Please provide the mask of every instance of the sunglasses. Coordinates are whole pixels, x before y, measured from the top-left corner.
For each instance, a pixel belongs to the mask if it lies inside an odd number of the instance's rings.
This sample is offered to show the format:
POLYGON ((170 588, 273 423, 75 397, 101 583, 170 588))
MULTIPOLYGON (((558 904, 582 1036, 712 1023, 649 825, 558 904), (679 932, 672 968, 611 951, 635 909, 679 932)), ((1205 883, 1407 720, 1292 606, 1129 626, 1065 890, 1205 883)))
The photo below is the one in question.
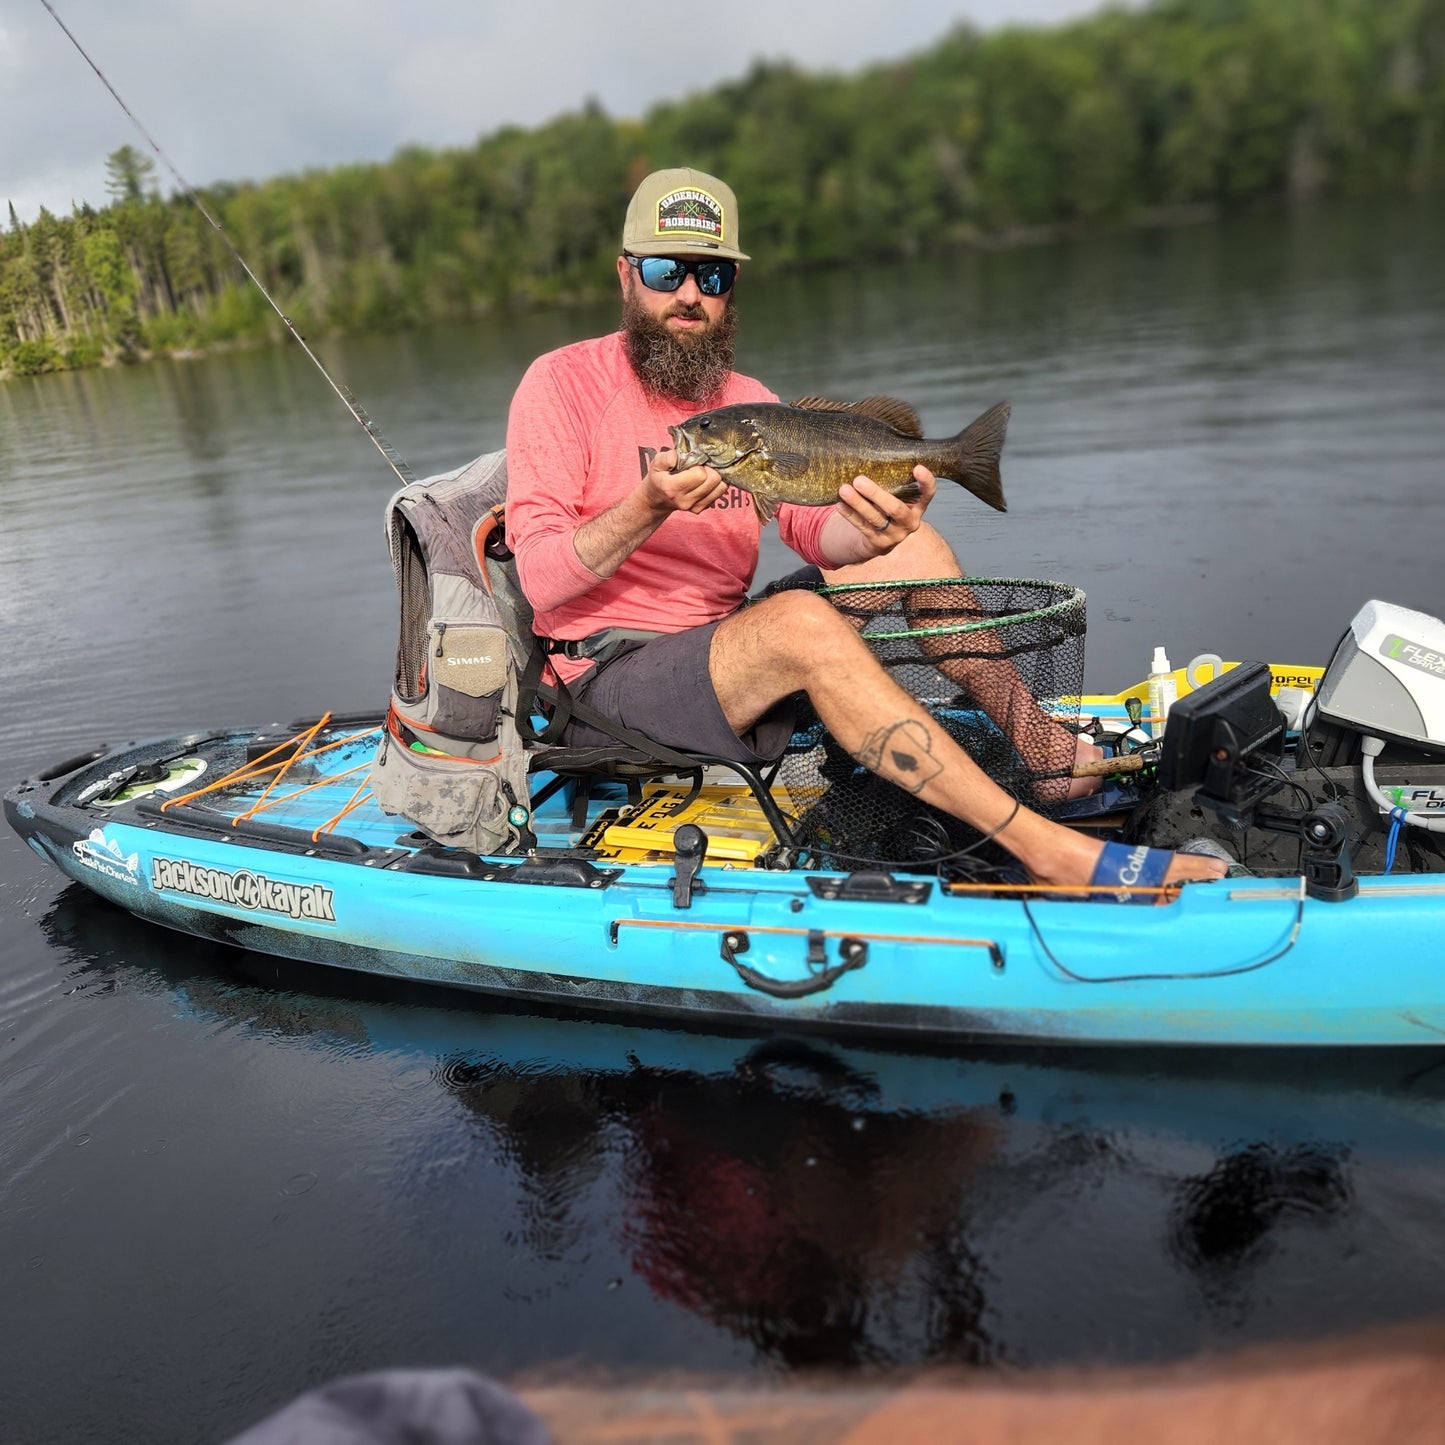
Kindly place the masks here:
POLYGON ((695 278, 699 291, 706 297, 724 296, 733 286, 738 268, 736 262, 729 260, 685 260, 678 258, 653 256, 641 257, 626 255, 625 260, 637 270, 644 285, 650 290, 667 293, 679 290, 688 274, 695 278))

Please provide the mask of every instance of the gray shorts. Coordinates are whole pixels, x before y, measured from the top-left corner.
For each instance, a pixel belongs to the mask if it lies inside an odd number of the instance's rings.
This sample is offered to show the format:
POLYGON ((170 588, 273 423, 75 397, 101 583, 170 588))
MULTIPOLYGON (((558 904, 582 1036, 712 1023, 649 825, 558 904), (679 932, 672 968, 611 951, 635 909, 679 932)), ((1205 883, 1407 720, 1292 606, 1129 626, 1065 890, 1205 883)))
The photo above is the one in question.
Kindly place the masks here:
MULTIPOLYGON (((749 763, 768 762, 780 757, 794 729, 795 702, 791 697, 779 701, 740 737, 729 725, 711 684, 708 662, 712 638, 718 621, 655 639, 610 660, 568 685, 573 697, 606 716, 657 741, 680 750, 749 763)), ((572 721, 561 738, 566 746, 616 746, 617 740, 581 722, 572 721)))

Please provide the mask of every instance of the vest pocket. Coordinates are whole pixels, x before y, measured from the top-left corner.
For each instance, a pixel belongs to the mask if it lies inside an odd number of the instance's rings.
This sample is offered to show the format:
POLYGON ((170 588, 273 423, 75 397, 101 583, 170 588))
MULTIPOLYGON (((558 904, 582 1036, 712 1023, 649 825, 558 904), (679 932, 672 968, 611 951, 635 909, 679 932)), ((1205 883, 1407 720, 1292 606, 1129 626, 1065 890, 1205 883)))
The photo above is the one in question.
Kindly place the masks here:
POLYGON ((433 620, 428 629, 429 704, 426 709, 427 724, 439 732, 479 742, 496 737, 500 704, 507 677, 509 656, 507 635, 500 626, 433 620))
POLYGON ((372 795, 385 813, 399 814, 437 842, 481 854, 510 851, 517 834, 507 818, 514 800, 507 796, 497 767, 431 752, 417 753, 390 732, 384 736, 371 772, 372 795))

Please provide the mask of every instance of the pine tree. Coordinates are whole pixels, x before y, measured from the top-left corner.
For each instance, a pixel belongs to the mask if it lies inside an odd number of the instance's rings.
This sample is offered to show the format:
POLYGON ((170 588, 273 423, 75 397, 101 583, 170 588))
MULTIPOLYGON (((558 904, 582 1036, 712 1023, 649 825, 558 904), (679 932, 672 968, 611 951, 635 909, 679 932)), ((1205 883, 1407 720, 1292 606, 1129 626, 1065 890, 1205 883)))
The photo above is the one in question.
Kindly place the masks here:
POLYGON ((155 191, 155 162, 128 143, 109 155, 106 162, 107 192, 116 203, 123 204, 140 201, 155 191))

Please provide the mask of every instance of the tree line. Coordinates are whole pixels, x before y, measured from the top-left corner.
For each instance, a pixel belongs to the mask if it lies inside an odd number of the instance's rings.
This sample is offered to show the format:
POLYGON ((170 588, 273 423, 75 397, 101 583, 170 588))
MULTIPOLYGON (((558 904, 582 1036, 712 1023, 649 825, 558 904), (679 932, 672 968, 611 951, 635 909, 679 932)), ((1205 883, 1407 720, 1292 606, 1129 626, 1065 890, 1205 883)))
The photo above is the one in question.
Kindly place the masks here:
MULTIPOLYGON (((404 149, 387 163, 342 166, 250 184, 209 186, 199 193, 242 255, 302 333, 402 327, 514 305, 566 301, 608 288, 625 204, 640 177, 658 166, 688 163, 724 176, 738 193, 748 249, 761 269, 897 256, 1180 211, 1439 187, 1445 176, 1445 0, 1161 0, 1046 29, 954 30, 923 54, 844 75, 810 74, 790 65, 757 63, 744 78, 652 109, 640 120, 612 119, 594 102, 532 130, 508 126, 458 150, 404 149)), ((281 324, 200 212, 184 197, 161 198, 151 162, 131 146, 108 159, 109 205, 20 223, 12 206, 0 240, 0 374, 30 374, 281 334, 281 324)))

